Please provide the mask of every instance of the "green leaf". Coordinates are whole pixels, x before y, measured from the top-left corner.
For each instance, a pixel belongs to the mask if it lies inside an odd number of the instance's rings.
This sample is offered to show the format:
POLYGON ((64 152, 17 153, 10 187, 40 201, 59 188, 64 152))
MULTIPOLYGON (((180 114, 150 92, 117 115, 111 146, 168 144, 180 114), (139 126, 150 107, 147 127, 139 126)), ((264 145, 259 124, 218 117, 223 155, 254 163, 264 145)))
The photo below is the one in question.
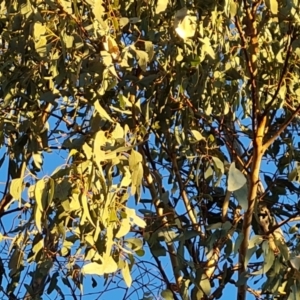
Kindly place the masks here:
POLYGON ((299 230, 298 226, 294 225, 295 226, 291 226, 289 229, 288 233, 291 234, 298 232, 299 230))
POLYGON ((126 170, 125 175, 122 179, 120 186, 124 187, 128 187, 131 183, 132 182, 131 178, 131 174, 128 170, 127 172, 126 170))
POLYGON ((43 215, 42 212, 41 208, 40 210, 36 205, 34 208, 34 217, 35 223, 37 228, 40 233, 42 232, 42 228, 41 224, 43 215))
POLYGON ((202 48, 202 50, 205 55, 208 54, 213 60, 215 57, 215 52, 212 47, 211 44, 210 39, 207 37, 203 38, 205 39, 198 39, 203 43, 202 48))
POLYGON ((168 289, 163 290, 161 293, 161 297, 162 295, 163 299, 168 300, 172 300, 174 299, 172 291, 168 289))
POLYGON ((72 14, 73 13, 72 6, 72 2, 69 0, 61 0, 61 3, 64 9, 68 14, 72 14))
POLYGON ((191 130, 191 131, 193 135, 196 140, 196 141, 205 140, 205 139, 199 131, 195 130, 191 130))
POLYGON ((290 262, 294 269, 295 268, 296 270, 300 270, 300 256, 296 256, 292 258, 291 257, 290 262))
POLYGON ((234 197, 236 198, 240 206, 246 211, 248 208, 248 186, 249 185, 245 184, 240 188, 238 189, 233 192, 234 197))
POLYGON ((266 5, 273 15, 277 15, 278 13, 278 1, 276 0, 266 0, 265 3, 266 5))
POLYGON ((35 40, 39 40, 42 34, 43 36, 46 32, 46 26, 44 25, 40 22, 35 22, 33 28, 33 36, 35 40))
POLYGON ((118 270, 118 266, 114 259, 111 256, 107 258, 104 261, 103 266, 103 270, 105 274, 108 274, 116 272, 118 270))
POLYGON ((106 29, 106 24, 104 22, 103 16, 105 12, 103 5, 103 1, 101 0, 96 0, 92 2, 93 14, 94 14, 96 19, 100 24, 103 30, 106 29))
POLYGON ((251 273, 251 275, 260 275, 265 274, 269 271, 273 264, 275 259, 274 252, 270 249, 268 241, 264 241, 263 243, 264 255, 264 263, 261 269, 258 270, 251 273))
POLYGON ((88 160, 92 158, 92 148, 86 143, 84 143, 82 147, 83 152, 88 160))
POLYGON ((142 70, 142 71, 146 72, 147 66, 148 60, 149 62, 149 57, 147 53, 144 51, 139 50, 135 50, 135 51, 137 55, 138 63, 140 67, 142 70))
POLYGON ((124 261, 125 265, 124 266, 121 270, 122 275, 127 287, 130 288, 132 283, 132 279, 127 261, 124 261))
POLYGON ((228 191, 232 192, 237 190, 243 187, 246 183, 246 179, 243 173, 235 167, 235 163, 233 162, 230 166, 228 174, 228 183, 227 181, 228 191))
POLYGON ((139 227, 144 228, 146 227, 146 223, 143 219, 136 215, 136 211, 134 209, 126 208, 125 210, 127 215, 132 221, 133 223, 139 227))
POLYGON ((83 275, 98 275, 100 276, 104 274, 103 267, 103 265, 95 262, 92 262, 87 264, 82 267, 81 271, 83 275))
POLYGON ((135 168, 132 173, 132 177, 131 192, 132 195, 137 194, 138 198, 140 198, 140 188, 142 183, 143 177, 143 168, 142 163, 139 163, 135 168))
POLYGON ((48 188, 49 186, 48 195, 47 204, 50 205, 52 204, 50 203, 52 203, 55 191, 55 185, 54 181, 51 177, 49 178, 48 179, 48 188))
POLYGON ((155 12, 157 14, 158 14, 165 11, 168 5, 168 1, 166 0, 158 0, 156 5, 155 12))
POLYGON ((88 201, 87 197, 85 193, 87 193, 88 192, 84 191, 80 194, 79 198, 81 205, 83 209, 83 213, 81 219, 81 224, 83 225, 86 219, 90 222, 90 224, 96 227, 91 217, 89 208, 88 201))
POLYGON ((13 198, 13 199, 20 200, 21 200, 21 196, 23 188, 23 179, 21 178, 16 178, 12 180, 10 186, 10 193, 13 198))
POLYGON ((237 15, 238 5, 234 0, 231 0, 230 3, 230 14, 231 18, 233 18, 237 15))
POLYGON ((162 239, 167 243, 172 243, 176 238, 178 234, 172 230, 166 229, 160 229, 158 233, 158 237, 164 238, 162 239))
POLYGON ((261 244, 264 240, 263 236, 259 235, 256 235, 252 236, 248 243, 248 249, 250 249, 257 246, 261 244))
POLYGON ((95 101, 94 105, 96 110, 98 113, 100 117, 113 123, 114 122, 108 114, 103 108, 100 104, 99 101, 95 101))
POLYGON ((223 173, 224 175, 224 165, 222 161, 217 157, 213 157, 212 155, 212 159, 214 163, 218 170, 219 169, 222 175, 223 173))
POLYGON ((243 241, 244 237, 244 234, 242 233, 240 233, 237 238, 234 245, 234 254, 237 254, 239 250, 240 246, 243 241))
POLYGON ((118 266, 117 264, 112 257, 108 257, 104 260, 103 260, 102 264, 97 264, 99 263, 93 262, 89 263, 83 266, 81 270, 82 274, 87 275, 85 274, 93 275, 97 275, 101 276, 105 274, 108 274, 116 272, 118 270, 118 266))
POLYGON ((200 285, 202 290, 207 296, 210 295, 211 291, 211 286, 209 278, 204 274, 202 274, 202 279, 201 277, 200 285))
POLYGON ((38 180, 35 186, 35 198, 37 206, 37 209, 43 212, 44 211, 46 210, 47 204, 47 194, 46 187, 47 185, 44 179, 39 179, 41 180, 38 180))
POLYGON ((145 46, 145 50, 148 55, 148 61, 151 62, 154 56, 154 47, 152 42, 150 41, 146 41, 144 42, 145 46))
POLYGON ((299 182, 300 182, 300 168, 298 165, 296 168, 291 171, 288 175, 288 180, 292 182, 292 181, 299 182))
POLYGON ((145 251, 142 249, 137 250, 135 251, 136 255, 140 256, 138 257, 143 257, 145 255, 145 251))
POLYGON ((130 231, 131 227, 130 221, 126 218, 121 221, 120 227, 116 235, 116 238, 120 238, 126 235, 130 231))
POLYGON ((136 167, 137 165, 143 161, 143 159, 142 155, 138 152, 134 150, 132 150, 129 158, 129 166, 132 172, 136 167))
POLYGON ((129 23, 129 19, 127 17, 123 17, 119 19, 119 21, 120 27, 124 27, 125 26, 129 23))
POLYGON ((33 153, 32 156, 35 167, 40 170, 42 166, 43 162, 43 158, 41 153, 33 153))
POLYGON ((142 248, 143 248, 143 241, 141 239, 137 238, 129 238, 124 241, 127 243, 128 243, 128 248, 129 246, 132 250, 136 251, 142 248))

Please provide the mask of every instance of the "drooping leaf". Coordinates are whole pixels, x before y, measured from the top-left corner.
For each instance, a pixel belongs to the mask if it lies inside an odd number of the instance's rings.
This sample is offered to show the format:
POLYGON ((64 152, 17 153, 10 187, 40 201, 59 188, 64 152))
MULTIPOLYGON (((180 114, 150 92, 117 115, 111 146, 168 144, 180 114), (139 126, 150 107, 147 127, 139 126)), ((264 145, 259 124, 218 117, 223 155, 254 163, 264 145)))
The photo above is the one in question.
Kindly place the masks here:
POLYGON ((10 193, 14 199, 19 200, 21 200, 21 195, 23 187, 23 179, 21 178, 16 178, 12 180, 10 186, 10 193))
POLYGON ((278 13, 278 1, 276 0, 266 0, 265 3, 268 8, 273 13, 271 14, 277 15, 278 13))
POLYGON ((265 245, 264 254, 264 263, 261 269, 258 270, 251 273, 253 275, 258 275, 265 274, 269 271, 273 264, 275 258, 274 253, 270 248, 267 241, 264 241, 263 244, 265 245))
POLYGON ((141 69, 145 72, 146 72, 147 66, 148 60, 149 62, 149 58, 148 54, 144 51, 138 50, 136 50, 137 57, 138 59, 138 63, 141 69))
POLYGON ((227 183, 228 187, 228 191, 230 191, 232 192, 237 190, 244 186, 246 183, 246 179, 243 173, 235 167, 235 163, 232 163, 230 166, 228 174, 228 181, 227 183))
POLYGON ((120 238, 124 236, 130 231, 131 225, 130 221, 126 218, 121 221, 120 227, 116 235, 116 238, 120 238))
POLYGON ((88 203, 88 199, 85 193, 83 192, 82 192, 79 197, 81 205, 83 209, 83 212, 81 220, 81 224, 84 224, 86 218, 90 223, 90 224, 96 227, 91 217, 91 216, 88 203))
POLYGON ((41 211, 43 211, 46 209, 47 205, 47 193, 46 189, 47 185, 44 179, 39 179, 35 186, 35 199, 37 204, 37 208, 41 211))
POLYGON ((238 189, 233 192, 234 197, 236 198, 240 206, 246 211, 248 208, 248 188, 247 184, 245 184, 240 188, 238 189))
POLYGON ((121 269, 122 275, 126 284, 128 288, 130 288, 132 283, 132 279, 129 268, 127 261, 123 262, 125 263, 124 267, 121 269))
POLYGON ((99 101, 95 101, 95 103, 94 103, 96 111, 99 113, 100 117, 111 122, 113 122, 113 121, 109 115, 100 104, 99 101))

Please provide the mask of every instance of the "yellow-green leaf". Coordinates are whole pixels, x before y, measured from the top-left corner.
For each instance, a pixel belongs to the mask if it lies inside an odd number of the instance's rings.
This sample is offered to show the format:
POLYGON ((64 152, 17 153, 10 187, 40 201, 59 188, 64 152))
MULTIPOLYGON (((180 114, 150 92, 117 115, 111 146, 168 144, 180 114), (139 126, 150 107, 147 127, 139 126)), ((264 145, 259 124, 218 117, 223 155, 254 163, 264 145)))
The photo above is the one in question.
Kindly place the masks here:
POLYGON ((94 105, 96 110, 98 113, 100 117, 111 122, 114 122, 109 115, 105 110, 100 104, 99 101, 95 101, 94 105))
POLYGON ((122 275, 126 284, 128 288, 130 288, 132 283, 132 279, 127 261, 124 261, 125 265, 124 266, 121 270, 122 275))
POLYGON ((95 227, 96 227, 91 217, 89 209, 88 200, 86 195, 85 192, 82 192, 80 196, 79 195, 80 202, 82 206, 83 210, 83 215, 81 221, 81 223, 84 223, 85 218, 95 227))
POLYGON ((129 232, 131 227, 130 222, 127 218, 121 221, 120 227, 116 235, 116 238, 120 238, 124 236, 129 232))
POLYGON ((46 189, 46 184, 44 179, 39 179, 35 186, 35 198, 38 210, 44 211, 46 209, 47 203, 46 192, 45 187, 46 189))
POLYGON ((21 178, 16 178, 12 180, 10 186, 10 194, 12 195, 13 199, 19 200, 21 199, 21 195, 23 187, 23 179, 21 178))
POLYGON ((265 3, 268 8, 273 13, 271 14, 277 15, 278 13, 278 0, 266 0, 265 3))

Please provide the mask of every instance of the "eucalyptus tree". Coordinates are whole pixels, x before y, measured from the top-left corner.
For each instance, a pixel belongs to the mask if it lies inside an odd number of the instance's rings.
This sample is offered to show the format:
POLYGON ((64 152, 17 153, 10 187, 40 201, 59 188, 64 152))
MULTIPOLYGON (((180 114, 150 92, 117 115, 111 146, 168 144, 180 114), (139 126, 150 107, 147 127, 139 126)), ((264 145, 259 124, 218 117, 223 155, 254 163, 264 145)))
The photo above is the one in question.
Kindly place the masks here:
POLYGON ((236 289, 237 300, 246 300, 247 293, 256 299, 296 299, 300 296, 299 275, 299 192, 300 155, 298 135, 300 104, 300 6, 298 0, 283 1, 269 0, 182 1, 150 0, 145 1, 93 0, 77 1, 59 0, 1 1, 1 55, 0 59, 1 107, 0 117, 2 156, 0 163, 5 184, 0 205, 2 299, 33 299, 55 297, 78 299, 82 296, 99 298, 112 290, 122 299, 154 299, 159 296, 165 299, 219 299, 224 296, 228 285, 236 289))

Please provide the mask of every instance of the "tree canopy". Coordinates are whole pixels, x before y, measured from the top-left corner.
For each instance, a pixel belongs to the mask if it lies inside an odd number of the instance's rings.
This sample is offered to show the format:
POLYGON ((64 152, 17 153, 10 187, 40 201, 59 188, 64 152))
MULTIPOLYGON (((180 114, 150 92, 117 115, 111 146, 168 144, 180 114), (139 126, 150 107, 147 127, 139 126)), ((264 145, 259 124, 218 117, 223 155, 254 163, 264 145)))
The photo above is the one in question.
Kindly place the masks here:
POLYGON ((236 292, 236 299, 300 299, 299 188, 300 174, 299 120, 300 106, 300 4, 298 0, 216 0, 212 1, 186 0, 22 0, 18 1, 1 1, 0 10, 0 107, 2 190, 3 195, 0 204, 1 259, 0 264, 1 299, 79 299, 87 293, 95 300, 116 289, 120 299, 222 299, 229 284, 236 292))

